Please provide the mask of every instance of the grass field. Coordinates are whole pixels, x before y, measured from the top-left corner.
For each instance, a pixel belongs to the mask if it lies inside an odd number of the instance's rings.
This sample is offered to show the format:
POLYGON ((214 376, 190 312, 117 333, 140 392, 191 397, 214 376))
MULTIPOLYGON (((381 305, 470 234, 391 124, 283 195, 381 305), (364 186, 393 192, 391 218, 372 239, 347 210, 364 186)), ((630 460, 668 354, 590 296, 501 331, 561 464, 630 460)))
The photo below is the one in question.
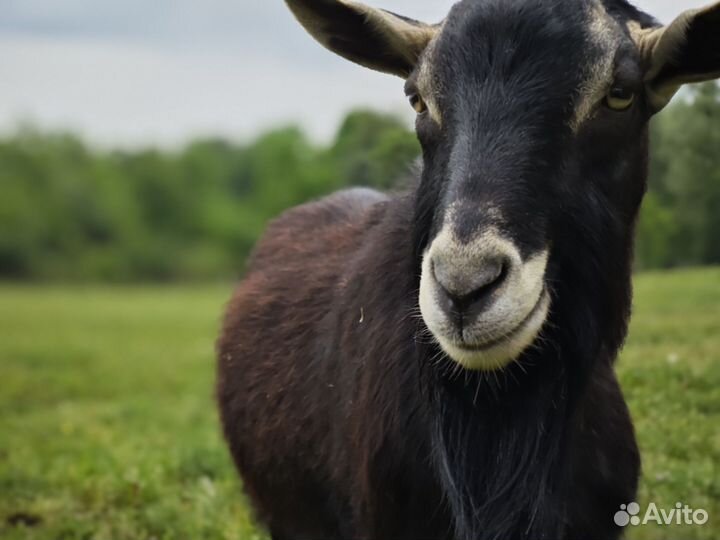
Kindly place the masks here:
MULTIPOLYGON (((0 285, 0 539, 242 539, 265 538, 253 527, 219 434, 211 396, 214 371, 213 344, 229 287, 33 287, 0 285)), ((636 280, 636 312, 630 338, 619 367, 636 424, 646 466, 641 499, 670 509, 678 500, 709 512, 711 521, 703 527, 637 527, 629 537, 639 540, 720 539, 720 269, 641 275, 636 280)))

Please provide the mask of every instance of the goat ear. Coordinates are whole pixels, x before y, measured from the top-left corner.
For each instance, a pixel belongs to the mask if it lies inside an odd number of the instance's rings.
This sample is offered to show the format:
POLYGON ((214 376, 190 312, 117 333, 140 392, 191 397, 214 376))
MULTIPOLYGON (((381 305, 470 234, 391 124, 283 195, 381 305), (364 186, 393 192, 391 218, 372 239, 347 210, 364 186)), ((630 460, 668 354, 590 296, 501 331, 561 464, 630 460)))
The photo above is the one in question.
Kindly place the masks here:
POLYGON ((349 60, 375 70, 400 76, 406 78, 413 70, 421 54, 438 31, 435 27, 382 10, 369 7, 351 0, 285 0, 289 7, 299 21, 313 37, 328 49, 349 60))
POLYGON ((664 107, 683 84, 699 82, 720 78, 720 2, 708 7, 684 12, 673 22, 665 27, 635 30, 633 36, 648 67, 646 79, 652 105, 658 111, 664 107))

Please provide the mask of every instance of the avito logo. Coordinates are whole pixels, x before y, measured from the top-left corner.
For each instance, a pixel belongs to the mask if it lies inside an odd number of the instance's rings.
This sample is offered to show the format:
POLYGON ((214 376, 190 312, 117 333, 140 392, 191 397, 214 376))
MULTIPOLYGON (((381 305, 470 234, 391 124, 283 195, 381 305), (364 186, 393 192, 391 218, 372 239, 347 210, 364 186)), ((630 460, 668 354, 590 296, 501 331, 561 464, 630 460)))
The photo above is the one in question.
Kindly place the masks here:
POLYGON ((655 503, 650 503, 644 513, 642 514, 640 505, 636 502, 620 505, 620 510, 615 514, 614 518, 615 524, 621 527, 645 525, 649 523, 654 523, 660 525, 703 525, 707 523, 709 519, 708 511, 701 509, 693 509, 689 506, 679 502, 675 506, 669 510, 661 508, 655 503))

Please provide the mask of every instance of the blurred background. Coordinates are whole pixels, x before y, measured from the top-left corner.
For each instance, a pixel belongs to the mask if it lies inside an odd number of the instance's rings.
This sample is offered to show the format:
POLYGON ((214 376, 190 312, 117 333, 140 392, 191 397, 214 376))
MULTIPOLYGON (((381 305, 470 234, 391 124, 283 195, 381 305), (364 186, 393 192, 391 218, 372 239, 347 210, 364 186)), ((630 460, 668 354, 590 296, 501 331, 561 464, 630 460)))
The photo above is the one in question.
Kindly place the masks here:
MULTIPOLYGON (((419 153, 401 80, 361 69, 325 51, 303 32, 280 0, 124 0, 2 0, 0 13, 0 411, 0 538, 265 538, 253 525, 218 434, 212 401, 213 343, 232 282, 242 275, 245 259, 268 220, 286 208, 347 186, 364 185, 388 190, 419 153)), ((720 86, 711 83, 686 89, 652 125, 651 182, 638 228, 636 316, 620 370, 646 457, 642 499, 670 508, 679 501, 708 510, 712 519, 705 527, 644 527, 631 531, 634 539, 716 539, 720 534, 720 272, 720 199, 720 86)), ((429 22, 440 21, 453 2, 445 0, 379 0, 373 4, 429 22)), ((704 1, 644 0, 635 3, 664 22, 704 1)))

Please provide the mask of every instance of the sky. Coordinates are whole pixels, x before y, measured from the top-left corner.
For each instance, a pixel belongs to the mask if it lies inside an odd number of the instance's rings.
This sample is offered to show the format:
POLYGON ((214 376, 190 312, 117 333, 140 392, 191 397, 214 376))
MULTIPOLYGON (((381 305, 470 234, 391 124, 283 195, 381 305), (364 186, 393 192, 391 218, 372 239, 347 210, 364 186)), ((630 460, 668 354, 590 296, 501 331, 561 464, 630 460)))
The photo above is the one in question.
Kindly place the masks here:
MULTIPOLYGON (((25 123, 44 129, 76 131, 92 144, 116 147, 151 145, 174 147, 196 137, 219 136, 240 141, 249 140, 262 131, 291 123, 300 124, 316 141, 330 140, 345 112, 356 107, 371 107, 386 111, 402 111, 410 120, 411 112, 405 100, 401 79, 365 70, 325 51, 295 22, 282 0, 0 0, 0 133, 10 133, 25 123)), ((453 0, 367 0, 365 2, 431 23, 443 19, 453 0)), ((638 0, 634 3, 666 23, 684 9, 706 5, 710 0, 638 0)))

